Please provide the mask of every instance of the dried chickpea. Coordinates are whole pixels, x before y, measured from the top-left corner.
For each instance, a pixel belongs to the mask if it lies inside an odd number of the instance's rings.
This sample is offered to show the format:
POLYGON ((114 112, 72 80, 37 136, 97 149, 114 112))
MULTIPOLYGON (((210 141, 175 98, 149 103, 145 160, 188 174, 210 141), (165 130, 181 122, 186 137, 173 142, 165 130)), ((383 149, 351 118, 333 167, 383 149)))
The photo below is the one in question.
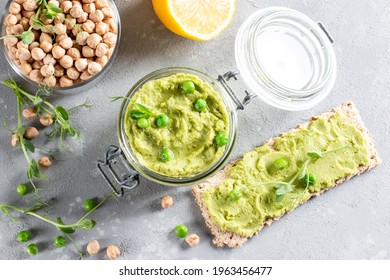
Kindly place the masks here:
POLYGON ((5 26, 12 26, 16 25, 18 21, 16 16, 12 14, 8 14, 5 18, 4 22, 5 26))
POLYGON ((65 24, 67 28, 67 30, 71 30, 76 24, 76 19, 75 19, 71 17, 67 16, 67 18, 65 24))
POLYGON ((117 35, 111 32, 109 32, 103 35, 103 39, 104 43, 105 43, 109 46, 114 46, 116 44, 117 40, 117 35))
POLYGON ((24 132, 24 137, 30 140, 36 138, 39 134, 38 130, 34 127, 27 127, 25 133, 24 132))
POLYGON ((86 250, 88 253, 88 254, 92 256, 97 254, 98 253, 100 249, 100 245, 98 241, 96 240, 92 240, 94 241, 89 242, 87 246, 86 250))
POLYGON ((90 13, 96 10, 95 4, 93 3, 89 3, 91 4, 83 4, 82 6, 83 10, 87 13, 90 13))
POLYGON ((22 62, 20 66, 20 69, 23 74, 27 76, 29 75, 32 70, 32 67, 30 63, 26 62, 22 62))
POLYGON ((90 19, 94 22, 96 23, 99 22, 103 21, 104 17, 104 15, 102 11, 100 10, 96 10, 92 12, 89 15, 89 19, 90 19))
POLYGON ((34 108, 25 108, 22 112, 23 117, 29 120, 35 119, 37 116, 36 109, 34 108))
POLYGON ((102 9, 100 8, 108 7, 108 4, 106 0, 95 0, 94 2, 97 9, 102 9))
POLYGON ((16 57, 21 61, 28 61, 31 57, 31 55, 28 49, 23 48, 19 48, 16 53, 16 57))
POLYGON ((60 35, 56 36, 56 40, 55 38, 56 43, 58 43, 62 40, 69 37, 68 36, 67 34, 62 34, 64 35, 60 35))
POLYGON ((28 19, 24 17, 22 18, 21 19, 19 23, 23 26, 24 30, 28 30, 30 26, 29 23, 29 19, 28 19))
POLYGON ((115 47, 116 46, 109 48, 108 52, 107 53, 107 57, 110 59, 113 53, 114 53, 115 47))
POLYGON ((15 25, 11 27, 11 31, 12 35, 20 35, 23 31, 24 33, 24 29, 22 25, 20 24, 16 24, 18 25, 15 25))
POLYGON ((118 257, 119 257, 121 253, 118 247, 114 245, 110 245, 109 247, 108 245, 106 252, 107 256, 110 260, 114 260, 118 257))
POLYGON ((40 47, 40 44, 37 42, 35 41, 31 43, 28 48, 29 48, 30 51, 35 48, 40 47))
POLYGON ((74 0, 72 1, 73 7, 76 6, 82 7, 82 5, 81 1, 77 0, 76 1, 74 0))
POLYGON ((64 23, 65 15, 66 14, 60 13, 58 14, 56 15, 58 16, 55 16, 53 23, 54 21, 54 25, 58 24, 62 24, 64 23))
POLYGON ((92 62, 88 64, 88 72, 93 76, 100 72, 102 70, 102 66, 98 63, 96 62, 92 62))
POLYGON ((107 64, 108 60, 108 57, 105 55, 101 57, 99 57, 94 61, 98 63, 103 67, 107 64))
POLYGON ((21 12, 21 5, 15 2, 12 2, 9 7, 9 13, 17 15, 15 14, 17 14, 21 12))
POLYGON ((61 87, 68 87, 73 85, 73 80, 69 79, 70 78, 66 75, 65 75, 61 77, 59 82, 61 87))
POLYGON ((8 53, 10 57, 14 60, 17 60, 16 53, 18 49, 16 47, 12 46, 11 48, 10 46, 8 53))
POLYGON ((53 76, 55 71, 54 66, 52 64, 48 64, 48 65, 41 66, 43 67, 40 69, 42 76, 46 77, 53 76))
POLYGON ((73 6, 70 10, 69 13, 72 17, 76 19, 80 17, 81 17, 84 12, 82 9, 82 7, 78 5, 74 6, 73 4, 73 6))
POLYGON ((109 27, 106 23, 102 22, 100 22, 96 24, 96 33, 100 35, 103 35, 109 31, 109 27))
POLYGON ((105 43, 101 43, 96 47, 95 54, 97 57, 101 57, 105 55, 108 51, 109 48, 108 47, 105 43))
POLYGON ((40 44, 40 48, 46 53, 48 53, 52 50, 53 46, 52 43, 45 41, 40 44))
POLYGON ((200 240, 198 235, 194 234, 191 234, 187 236, 185 240, 186 240, 186 241, 190 247, 194 247, 194 246, 198 245, 200 240))
POLYGON ((14 148, 15 147, 17 146, 17 142, 21 140, 20 139, 18 135, 17 134, 13 134, 11 137, 11 144, 14 148))
POLYGON ((47 86, 50 87, 55 87, 57 82, 57 81, 56 77, 52 76, 48 76, 50 77, 45 77, 42 82, 42 84, 47 86))
POLYGON ((114 15, 112 9, 109 7, 105 7, 101 9, 104 15, 105 20, 106 19, 113 18, 114 15))
POLYGON ((76 21, 79 23, 84 23, 87 19, 88 21, 88 18, 89 14, 85 12, 83 12, 79 18, 78 17, 76 21))
POLYGON ((60 59, 65 55, 65 51, 61 46, 57 45, 55 45, 52 50, 52 54, 55 59, 60 59))
POLYGON ((38 7, 38 2, 34 0, 26 0, 23 4, 23 6, 24 10, 29 11, 35 11, 38 7))
POLYGON ((81 46, 87 45, 86 44, 88 36, 89 38, 89 33, 88 33, 84 31, 79 33, 78 33, 76 37, 76 43, 81 46))
POLYGON ((82 72, 86 70, 88 66, 88 63, 86 58, 80 58, 75 61, 75 65, 76 69, 80 72, 82 72))
POLYGON ((65 1, 61 3, 60 7, 64 13, 69 13, 69 12, 73 6, 72 2, 70 1, 65 1))
POLYGON ((24 48, 24 49, 28 49, 28 45, 25 44, 21 41, 20 40, 17 44, 17 48, 19 49, 24 48))
POLYGON ((40 120, 39 120, 42 125, 47 127, 51 125, 52 123, 53 125, 53 118, 50 114, 46 113, 45 113, 41 116, 40 120))
POLYGON ((41 157, 38 162, 39 166, 43 168, 49 168, 52 164, 52 163, 48 157, 46 156, 42 157, 41 157))
POLYGON ((85 71, 81 73, 80 78, 82 81, 85 81, 93 77, 86 69, 85 71))
POLYGON ((91 58, 95 55, 95 51, 90 47, 88 46, 84 46, 82 50, 82 55, 87 58, 91 58))
POLYGON ((9 37, 5 37, 4 39, 4 43, 7 47, 14 46, 18 43, 18 38, 11 36, 9 37))
POLYGON ((94 0, 82 0, 82 3, 86 4, 90 4, 94 2, 94 0))
POLYGON ((29 19, 35 15, 35 11, 29 11, 23 10, 22 12, 22 16, 28 19, 29 19))
POLYGON ((33 69, 39 70, 44 64, 42 60, 40 61, 34 61, 32 64, 33 69))
POLYGON ((80 51, 76 48, 73 47, 69 49, 66 54, 70 56, 74 61, 78 60, 81 56, 81 55, 80 51))
POLYGON ((51 35, 52 34, 54 29, 54 25, 50 24, 47 24, 39 30, 41 30, 41 32, 46 33, 51 35))
POLYGON ((58 23, 54 25, 54 30, 55 34, 59 35, 63 35, 66 34, 67 29, 66 25, 65 25, 61 23, 58 23))
POLYGON ((48 34, 44 33, 41 33, 40 38, 39 36, 39 41, 40 43, 44 42, 48 42, 52 43, 52 36, 48 34))
POLYGON ((21 13, 17 13, 19 14, 15 14, 15 15, 17 19, 19 23, 22 17, 21 13))
POLYGON ((31 50, 31 55, 35 60, 39 61, 43 59, 44 59, 45 55, 46 55, 44 51, 40 48, 35 48, 31 50))
POLYGON ((40 19, 40 20, 43 24, 48 25, 52 23, 53 23, 54 19, 49 19, 47 18, 42 14, 39 19, 40 19))
POLYGON ((39 83, 43 80, 43 76, 41 75, 40 70, 36 69, 34 69, 30 72, 29 77, 32 81, 33 81, 37 83, 39 83))
POLYGON ((92 49, 96 49, 96 48, 103 40, 101 36, 95 33, 93 34, 92 34, 87 38, 87 42, 88 46, 92 48, 92 49))
POLYGON ((59 62, 62 67, 66 69, 68 69, 72 67, 73 65, 73 59, 68 55, 64 55, 60 60, 59 62))
POLYGON ((80 72, 74 67, 68 68, 66 72, 68 77, 73 80, 77 80, 80 76, 80 72))
POLYGON ((56 63, 56 60, 51 54, 47 54, 43 60, 44 64, 47 65, 53 65, 53 67, 56 63))
POLYGON ((116 34, 118 33, 118 28, 116 23, 114 19, 110 18, 111 19, 104 20, 104 24, 105 22, 108 26, 109 31, 116 34))
POLYGON ((162 208, 166 209, 173 205, 173 201, 174 203, 173 197, 169 196, 164 196, 163 198, 162 196, 161 204, 162 208))
POLYGON ((66 50, 70 49, 71 47, 72 49, 73 43, 73 42, 71 38, 69 37, 62 39, 59 43, 60 46, 66 50))
POLYGON ((92 33, 94 31, 95 27, 95 23, 93 21, 89 20, 88 20, 82 24, 82 29, 87 32, 90 33, 92 33))
POLYGON ((79 27, 74 27, 71 29, 71 33, 75 38, 79 32, 79 27))
POLYGON ((65 72, 65 70, 61 65, 57 64, 55 65, 54 66, 55 70, 54 75, 56 77, 60 77, 64 76, 65 72))
POLYGON ((38 25, 34 25, 34 23, 33 25, 34 21, 32 16, 29 20, 29 23, 31 27, 32 25, 32 29, 37 31, 41 30, 41 27, 38 25))
POLYGON ((50 3, 58 7, 60 6, 60 5, 59 1, 55 0, 51 0, 47 2, 50 3))

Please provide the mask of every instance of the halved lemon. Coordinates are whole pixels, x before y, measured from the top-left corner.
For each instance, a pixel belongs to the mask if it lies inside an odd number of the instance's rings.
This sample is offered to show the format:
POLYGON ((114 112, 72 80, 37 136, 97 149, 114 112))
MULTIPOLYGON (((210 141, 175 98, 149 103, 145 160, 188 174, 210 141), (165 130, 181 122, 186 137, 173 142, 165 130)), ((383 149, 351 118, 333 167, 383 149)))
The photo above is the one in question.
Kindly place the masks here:
POLYGON ((215 37, 223 31, 230 23, 233 17, 235 9, 235 0, 152 0, 154 9, 160 21, 171 31, 179 35, 190 39, 197 40, 207 41, 215 37))

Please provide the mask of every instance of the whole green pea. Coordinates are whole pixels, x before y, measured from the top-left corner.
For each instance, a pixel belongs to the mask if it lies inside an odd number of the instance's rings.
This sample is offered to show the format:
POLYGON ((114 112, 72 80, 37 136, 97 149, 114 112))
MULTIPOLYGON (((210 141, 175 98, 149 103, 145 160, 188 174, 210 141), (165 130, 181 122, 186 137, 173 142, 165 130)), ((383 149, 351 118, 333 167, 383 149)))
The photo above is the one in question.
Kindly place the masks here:
POLYGON ((226 132, 222 131, 218 133, 215 137, 215 141, 218 147, 222 147, 226 145, 229 141, 230 139, 227 134, 226 132))
POLYGON ((137 126, 142 129, 144 129, 148 127, 149 127, 149 123, 148 119, 144 118, 141 118, 137 120, 137 126))
POLYGON ((242 198, 243 195, 242 194, 241 190, 236 188, 234 189, 231 191, 230 190, 229 196, 232 201, 237 201, 242 198))
POLYGON ((180 224, 178 225, 174 228, 174 230, 175 234, 180 238, 185 238, 188 233, 188 229, 184 224, 180 224))
POLYGON ((55 247, 60 248, 66 245, 67 241, 65 237, 61 236, 57 236, 54 241, 54 243, 53 243, 55 247))
POLYGON ((24 243, 30 240, 31 238, 31 236, 29 232, 27 231, 22 231, 20 232, 19 232, 17 236, 17 240, 21 243, 24 243))
POLYGON ((30 255, 34 255, 38 254, 39 250, 38 251, 38 246, 35 244, 31 244, 29 245, 28 245, 26 249, 28 254, 30 255))
POLYGON ((86 200, 85 199, 84 205, 83 205, 85 209, 85 210, 90 211, 96 207, 97 205, 97 203, 95 199, 91 198, 86 200))
POLYGON ((174 158, 174 152, 167 148, 164 148, 161 152, 159 157, 162 161, 166 162, 169 161, 174 158))
POLYGON ((311 173, 307 174, 306 174, 304 178, 305 184, 308 185, 315 185, 317 181, 315 174, 311 173))
POLYGON ((194 92, 195 90, 195 86, 194 82, 190 80, 185 80, 187 81, 183 81, 180 86, 182 92, 186 94, 190 94, 194 92))
POLYGON ((197 99, 194 106, 195 110, 199 112, 204 111, 207 107, 207 102, 203 99, 197 99))
POLYGON ((286 159, 282 158, 279 158, 275 160, 273 164, 274 164, 274 166, 277 170, 281 170, 285 169, 288 165, 288 161, 286 159))
POLYGON ((160 114, 160 116, 159 114, 156 120, 156 125, 161 128, 162 127, 166 127, 169 123, 169 118, 168 116, 164 114, 160 114))
POLYGON ((17 193, 21 196, 24 196, 28 194, 29 190, 28 186, 25 184, 19 184, 16 189, 17 193))

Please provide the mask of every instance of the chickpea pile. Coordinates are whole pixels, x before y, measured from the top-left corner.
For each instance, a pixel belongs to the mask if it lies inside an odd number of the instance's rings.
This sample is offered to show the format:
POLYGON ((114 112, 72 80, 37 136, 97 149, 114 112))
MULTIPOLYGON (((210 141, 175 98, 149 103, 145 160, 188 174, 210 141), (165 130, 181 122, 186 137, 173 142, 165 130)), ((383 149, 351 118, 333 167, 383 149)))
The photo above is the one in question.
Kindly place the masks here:
POLYGON ((3 39, 9 56, 18 66, 23 74, 27 76, 34 82, 50 87, 68 87, 85 81, 98 74, 107 63, 113 54, 117 41, 118 27, 112 10, 107 0, 51 0, 46 2, 59 7, 62 12, 57 14, 53 19, 46 18, 36 0, 14 0, 9 7, 9 13, 4 20, 7 36, 3 39), (33 43, 27 45, 18 37, 24 32, 29 30, 31 26, 34 37, 33 43), (37 12, 43 13, 38 17, 41 24, 33 23, 37 12))

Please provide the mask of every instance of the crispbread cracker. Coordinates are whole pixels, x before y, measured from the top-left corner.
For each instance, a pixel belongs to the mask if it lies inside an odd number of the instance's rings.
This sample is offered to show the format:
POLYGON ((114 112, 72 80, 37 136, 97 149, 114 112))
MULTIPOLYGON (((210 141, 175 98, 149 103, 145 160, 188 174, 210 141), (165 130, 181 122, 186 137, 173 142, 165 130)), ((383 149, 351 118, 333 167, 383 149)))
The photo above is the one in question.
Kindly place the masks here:
MULTIPOLYGON (((241 246, 248 238, 233 232, 220 229, 220 227, 211 220, 207 207, 201 199, 202 194, 206 189, 216 187, 223 181, 230 178, 230 169, 238 160, 232 162, 223 169, 203 183, 193 187, 192 191, 196 201, 200 208, 206 224, 211 230, 211 232, 214 236, 213 243, 219 247, 227 246, 232 248, 241 246)), ((318 192, 311 193, 307 200, 314 196, 317 196, 339 184, 376 166, 382 162, 375 148, 373 140, 361 118, 356 107, 353 102, 346 102, 331 110, 320 115, 322 117, 328 119, 337 113, 340 113, 346 117, 348 123, 353 125, 360 130, 361 130, 366 139, 370 159, 368 164, 364 166, 359 166, 354 173, 344 178, 337 180, 334 185, 318 192)), ((284 135, 298 130, 302 128, 307 128, 313 120, 317 119, 319 116, 312 118, 309 122, 299 125, 295 128, 284 133, 277 137, 272 138, 265 142, 271 147, 274 145, 275 139, 284 135)), ((270 225, 273 221, 277 220, 282 216, 279 216, 274 218, 266 220, 263 225, 255 234, 257 235, 260 230, 266 225, 270 225)), ((301 204, 305 202, 304 200, 301 204)))

